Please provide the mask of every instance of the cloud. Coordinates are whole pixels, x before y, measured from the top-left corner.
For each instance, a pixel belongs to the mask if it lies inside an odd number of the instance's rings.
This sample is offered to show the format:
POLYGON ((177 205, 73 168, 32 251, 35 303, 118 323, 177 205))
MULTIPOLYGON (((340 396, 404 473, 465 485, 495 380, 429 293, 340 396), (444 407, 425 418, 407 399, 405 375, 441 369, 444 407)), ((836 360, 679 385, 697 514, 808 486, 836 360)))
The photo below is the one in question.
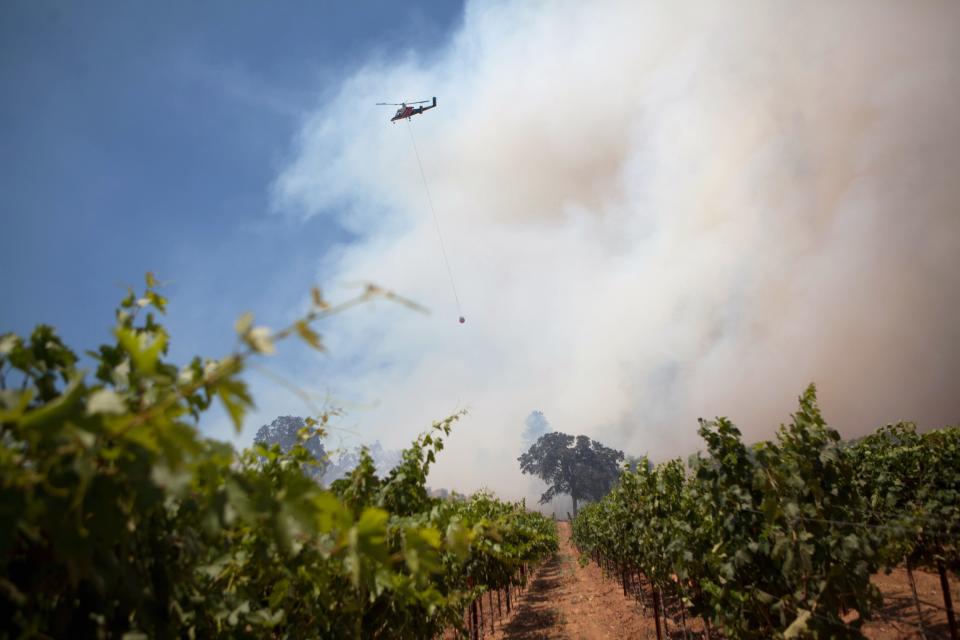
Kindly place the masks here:
POLYGON ((469 3, 462 26, 440 56, 426 63, 411 55, 372 62, 343 83, 340 92, 305 120, 289 162, 275 182, 275 206, 293 216, 330 216, 358 237, 321 261, 319 272, 325 282, 375 281, 420 301, 434 310, 427 318, 384 304, 351 312, 327 327, 335 396, 377 404, 353 416, 371 436, 396 447, 437 418, 464 407, 469 409, 430 482, 463 490, 485 485, 512 496, 525 490, 516 464, 523 421, 533 407, 544 410, 559 431, 590 434, 611 446, 661 459, 695 450, 697 416, 730 415, 752 439, 770 436, 808 382, 817 381, 828 420, 848 437, 905 417, 935 427, 960 417, 955 381, 960 377, 960 143, 960 4, 872 2, 742 3, 469 3), (468 323, 460 326, 409 137, 415 135, 468 323), (375 102, 423 99, 437 95, 440 107, 408 123, 387 124, 390 114, 375 102))

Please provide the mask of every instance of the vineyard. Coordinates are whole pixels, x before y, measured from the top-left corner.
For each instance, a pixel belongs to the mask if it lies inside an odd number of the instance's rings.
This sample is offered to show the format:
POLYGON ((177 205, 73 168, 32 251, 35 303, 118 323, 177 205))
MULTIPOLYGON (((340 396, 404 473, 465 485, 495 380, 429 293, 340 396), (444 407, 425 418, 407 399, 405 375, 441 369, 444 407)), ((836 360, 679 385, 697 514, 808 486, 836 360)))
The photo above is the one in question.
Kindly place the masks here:
POLYGON ((252 359, 272 354, 277 341, 293 337, 322 350, 314 322, 374 297, 405 301, 375 287, 336 307, 315 291, 312 311, 280 332, 254 326, 249 315, 238 320, 236 352, 220 360, 197 359, 179 368, 165 361, 170 336, 156 320, 167 305, 149 274, 143 296, 129 294, 116 313, 115 342, 85 353, 92 378, 51 327, 38 326, 29 337, 0 336, 0 516, 0 637, 170 637, 383 638, 477 637, 502 631, 519 592, 539 564, 536 579, 561 571, 573 543, 584 567, 592 561, 651 613, 658 637, 669 636, 668 623, 704 638, 858 638, 882 603, 872 575, 905 566, 921 628, 923 621, 913 570, 938 574, 950 632, 957 637, 948 576, 960 570, 960 428, 919 432, 908 422, 890 426, 850 443, 823 422, 812 385, 800 399, 800 409, 772 441, 746 446, 737 428, 726 419, 700 423, 704 449, 689 460, 627 465, 609 495, 583 507, 560 544, 555 523, 520 503, 504 502, 487 493, 441 499, 430 496, 425 482, 459 415, 436 423, 403 452, 399 464, 383 475, 365 449, 352 471, 325 488, 313 479, 314 458, 305 444, 330 429, 328 414, 310 417, 290 450, 258 444, 242 452, 199 435, 199 421, 219 401, 238 428, 254 402, 241 375, 252 359))
POLYGON ((919 434, 911 423, 888 426, 854 443, 846 443, 822 420, 812 385, 800 399, 800 406, 790 425, 781 427, 774 441, 745 446, 737 428, 727 419, 701 423, 699 432, 705 443, 705 451, 692 457, 686 466, 678 459, 658 465, 643 464, 621 476, 619 485, 602 500, 584 507, 572 524, 573 540, 586 560, 590 558, 619 579, 625 591, 644 596, 655 619, 658 637, 665 633, 667 607, 677 610, 685 631, 687 618, 695 619, 707 635, 735 638, 861 638, 861 628, 882 603, 870 575, 905 564, 918 613, 920 608, 912 570, 920 566, 938 573, 951 636, 958 637, 947 575, 960 569, 960 428, 948 428, 919 434))
MULTIPOLYGON (((50 327, 40 326, 26 339, 10 333, 0 337, 0 522, 0 637, 147 638, 158 637, 420 638, 476 632, 478 599, 509 594, 525 580, 525 568, 557 549, 555 523, 517 503, 502 502, 485 493, 443 500, 430 497, 425 485, 428 472, 457 417, 437 423, 403 452, 401 463, 381 478, 367 453, 351 473, 325 490, 304 472, 314 460, 300 444, 289 451, 258 446, 238 454, 228 445, 201 437, 196 427, 203 413, 218 400, 238 426, 254 402, 240 375, 250 359, 271 353, 277 340, 296 336, 315 348, 323 348, 310 323, 372 297, 393 295, 371 287, 361 297, 334 308, 315 291, 313 311, 283 331, 273 332, 240 318, 236 353, 219 360, 196 359, 181 369, 163 360, 170 338, 156 318, 167 305, 149 274, 144 295, 126 297, 117 312, 116 342, 87 353, 95 373, 90 380, 76 355, 50 327)), ((300 442, 325 433, 328 416, 309 418, 300 442)))

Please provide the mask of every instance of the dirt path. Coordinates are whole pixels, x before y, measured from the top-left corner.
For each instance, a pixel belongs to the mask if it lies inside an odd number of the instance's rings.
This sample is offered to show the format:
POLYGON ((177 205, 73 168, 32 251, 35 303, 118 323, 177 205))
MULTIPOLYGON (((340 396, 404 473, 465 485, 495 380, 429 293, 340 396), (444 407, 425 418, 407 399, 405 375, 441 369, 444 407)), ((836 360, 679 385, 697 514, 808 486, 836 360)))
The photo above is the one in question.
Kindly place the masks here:
POLYGON ((638 605, 625 598, 618 582, 603 579, 601 571, 594 563, 582 568, 577 561, 578 554, 571 544, 569 524, 561 521, 558 525, 560 537, 560 550, 552 559, 540 567, 523 597, 516 613, 493 638, 508 640, 598 640, 648 637, 652 632, 652 620, 644 620, 638 605))

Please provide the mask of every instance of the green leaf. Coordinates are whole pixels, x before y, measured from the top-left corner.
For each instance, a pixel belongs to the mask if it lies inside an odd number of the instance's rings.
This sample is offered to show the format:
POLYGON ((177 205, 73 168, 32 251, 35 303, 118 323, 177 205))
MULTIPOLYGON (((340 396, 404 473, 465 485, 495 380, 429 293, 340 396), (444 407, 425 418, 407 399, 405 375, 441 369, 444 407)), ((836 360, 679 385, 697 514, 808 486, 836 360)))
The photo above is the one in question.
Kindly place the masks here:
POLYGON ((287 596, 290 589, 290 581, 285 578, 274 583, 269 600, 270 607, 276 610, 287 596))
POLYGON ((349 527, 351 523, 351 516, 349 511, 333 493, 325 491, 315 494, 312 498, 312 502, 315 509, 317 532, 328 533, 349 527))
POLYGON ((135 305, 136 301, 136 295, 132 288, 128 288, 128 294, 120 303, 121 308, 126 309, 130 309, 135 305))
POLYGON ((136 369, 147 374, 155 373, 158 360, 160 355, 167 345, 167 335, 162 329, 152 333, 140 332, 124 327, 116 327, 115 334, 121 346, 129 355, 136 369))
POLYGON ((436 549, 440 549, 442 539, 440 531, 432 527, 427 527, 418 530, 418 536, 430 546, 436 549))
POLYGON ((74 412, 77 406, 82 400, 85 388, 82 384, 82 376, 78 375, 72 379, 61 395, 51 402, 33 411, 26 413, 21 420, 22 426, 28 429, 43 429, 51 427, 63 428, 67 417, 74 412))
POLYGON ((389 518, 389 513, 381 509, 372 507, 364 509, 359 520, 355 526, 357 551, 379 562, 386 562, 389 555, 389 551, 386 545, 386 524, 389 518))
POLYGON ((460 521, 454 521, 448 525, 446 533, 446 543, 448 550, 454 553, 461 562, 467 559, 470 551, 471 537, 471 533, 469 529, 463 526, 460 521))
POLYGON ((149 291, 146 295, 147 298, 150 302, 156 309, 162 313, 166 312, 167 299, 153 291, 149 291))
POLYGON ((243 419, 247 411, 253 407, 253 401, 246 384, 237 378, 230 377, 219 380, 214 386, 213 391, 219 397, 238 434, 242 429, 243 419))
POLYGON ((10 389, 0 390, 0 423, 15 420, 21 417, 33 399, 36 393, 33 388, 28 388, 23 391, 18 391, 10 389))

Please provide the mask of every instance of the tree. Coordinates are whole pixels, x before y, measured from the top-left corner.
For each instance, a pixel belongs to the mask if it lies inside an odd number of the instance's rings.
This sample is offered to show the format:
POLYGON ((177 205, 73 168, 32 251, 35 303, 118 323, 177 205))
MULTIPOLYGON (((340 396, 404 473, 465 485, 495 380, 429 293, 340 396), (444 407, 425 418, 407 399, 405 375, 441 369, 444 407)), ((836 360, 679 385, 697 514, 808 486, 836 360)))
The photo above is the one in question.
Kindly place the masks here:
POLYGON ((323 475, 328 463, 328 458, 319 436, 315 433, 301 441, 300 433, 308 426, 303 418, 292 416, 279 416, 268 425, 264 425, 259 428, 254 438, 254 443, 269 446, 278 445, 283 453, 288 453, 296 444, 301 444, 316 461, 304 467, 304 471, 315 480, 319 480, 323 475))
POLYGON ((360 462, 364 448, 372 461, 377 475, 383 477, 402 462, 402 451, 385 449, 378 440, 368 447, 358 446, 351 450, 340 450, 339 455, 335 461, 330 457, 329 464, 324 471, 323 480, 326 484, 331 484, 335 481, 348 475, 360 462))
POLYGON ((620 475, 619 463, 624 460, 624 453, 607 447, 583 435, 576 437, 559 432, 551 432, 540 437, 529 450, 518 458, 523 473, 538 476, 550 486, 540 499, 540 504, 545 504, 561 493, 570 495, 573 503, 573 515, 576 517, 579 499, 598 500, 608 493, 620 475))
POLYGON ((533 410, 524 422, 525 427, 522 433, 522 442, 525 447, 530 447, 542 436, 552 431, 552 428, 542 412, 538 410, 533 410))

